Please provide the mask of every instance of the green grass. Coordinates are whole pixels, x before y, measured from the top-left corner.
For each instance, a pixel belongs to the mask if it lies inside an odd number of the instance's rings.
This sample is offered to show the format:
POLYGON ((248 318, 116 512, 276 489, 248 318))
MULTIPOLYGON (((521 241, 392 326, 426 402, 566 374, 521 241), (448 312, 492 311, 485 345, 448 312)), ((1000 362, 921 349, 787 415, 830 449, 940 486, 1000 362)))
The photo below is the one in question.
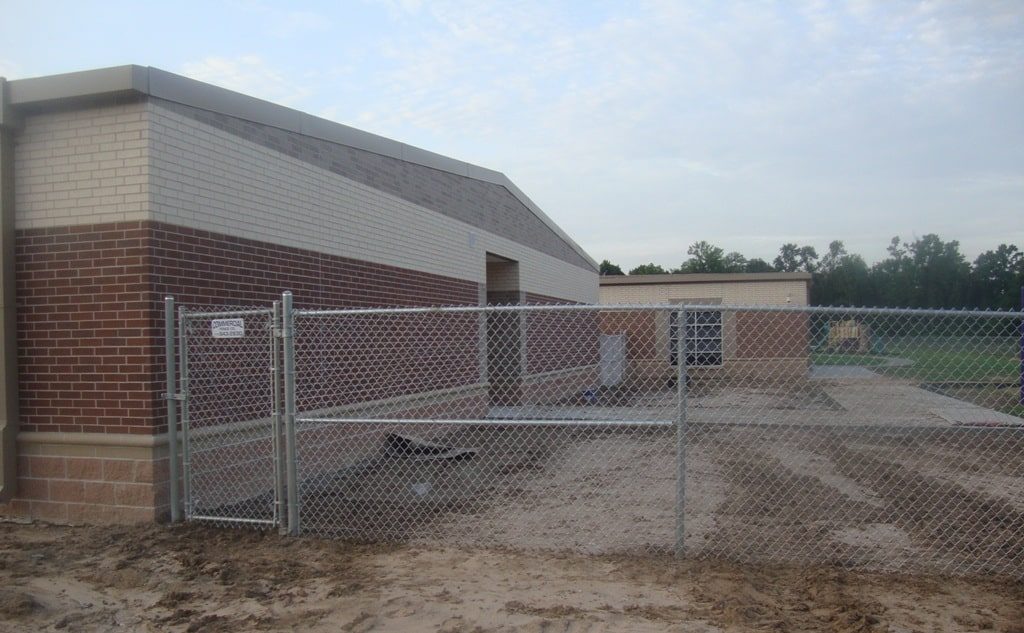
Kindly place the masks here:
POLYGON ((956 382, 1016 382, 1020 380, 1020 367, 1018 341, 1003 339, 949 338, 940 340, 922 339, 906 339, 889 342, 885 347, 886 355, 909 359, 914 364, 904 367, 883 367, 880 371, 891 376, 933 383, 956 382))
POLYGON ((1020 380, 1019 342, 1005 338, 985 339, 964 337, 939 339, 917 338, 889 339, 880 346, 885 352, 878 354, 866 354, 817 351, 812 353, 811 360, 816 365, 864 366, 874 368, 887 375, 926 382, 1016 382, 1020 380), (889 358, 901 358, 912 363, 906 366, 890 366, 889 358))
POLYGON ((915 382, 949 396, 1001 411, 1019 417, 1024 417, 1024 407, 1019 403, 1020 364, 1018 340, 1009 338, 908 338, 883 340, 884 354, 859 354, 816 352, 811 355, 813 363, 819 365, 857 365, 871 368, 880 374, 915 382), (906 366, 888 366, 888 359, 893 357, 907 359, 912 363, 906 366))
POLYGON ((812 363, 815 365, 831 365, 875 367, 883 364, 887 361, 884 357, 877 355, 824 352, 814 352, 811 356, 812 363))

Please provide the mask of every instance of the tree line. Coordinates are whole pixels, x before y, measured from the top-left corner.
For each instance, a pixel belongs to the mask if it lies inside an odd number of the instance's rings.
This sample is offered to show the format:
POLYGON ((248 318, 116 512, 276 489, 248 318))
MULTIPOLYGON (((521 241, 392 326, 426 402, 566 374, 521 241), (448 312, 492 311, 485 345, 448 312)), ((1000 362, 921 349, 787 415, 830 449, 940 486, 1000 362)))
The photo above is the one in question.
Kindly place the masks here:
MULTIPOLYGON (((831 241, 826 253, 820 257, 813 246, 784 243, 772 263, 759 258, 748 259, 738 252, 729 252, 706 241, 695 242, 687 250, 688 257, 678 268, 666 269, 655 263, 642 264, 630 270, 629 275, 677 273, 805 272, 812 273, 811 302, 815 305, 846 306, 940 308, 1018 309, 1024 278, 1024 254, 1014 245, 1000 244, 996 249, 983 252, 972 263, 962 254, 958 240, 944 241, 937 235, 929 234, 908 242, 894 236, 888 245, 886 258, 870 266, 860 254, 849 253, 841 240, 831 241)), ((623 275, 620 267, 604 259, 599 266, 601 275, 623 275)))

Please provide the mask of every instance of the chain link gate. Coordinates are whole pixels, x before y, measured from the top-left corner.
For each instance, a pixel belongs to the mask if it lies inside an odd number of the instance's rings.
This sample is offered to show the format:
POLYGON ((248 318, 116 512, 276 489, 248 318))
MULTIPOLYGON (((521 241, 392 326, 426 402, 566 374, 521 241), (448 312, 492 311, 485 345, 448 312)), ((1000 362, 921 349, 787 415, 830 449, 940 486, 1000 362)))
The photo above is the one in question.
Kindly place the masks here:
POLYGON ((274 526, 281 525, 283 479, 281 465, 280 347, 277 341, 279 308, 276 302, 273 308, 210 310, 179 309, 178 322, 181 393, 178 397, 181 412, 182 480, 186 520, 274 526))
POLYGON ((196 471, 195 355, 222 353, 224 341, 205 341, 199 330, 224 314, 193 314, 187 362, 193 486, 207 476, 202 495, 193 490, 190 517, 286 523, 290 531, 366 541, 385 540, 569 550, 598 553, 660 553, 743 561, 830 564, 888 570, 1024 575, 1024 405, 1021 401, 1022 313, 710 305, 614 306, 567 305, 293 311, 285 294, 278 364, 270 333, 262 340, 269 348, 240 375, 215 357, 207 359, 206 380, 226 398, 248 403, 225 417, 207 404, 204 454, 210 461, 196 471), (260 369, 282 367, 280 393, 260 369), (246 476, 219 481, 225 471, 246 476))

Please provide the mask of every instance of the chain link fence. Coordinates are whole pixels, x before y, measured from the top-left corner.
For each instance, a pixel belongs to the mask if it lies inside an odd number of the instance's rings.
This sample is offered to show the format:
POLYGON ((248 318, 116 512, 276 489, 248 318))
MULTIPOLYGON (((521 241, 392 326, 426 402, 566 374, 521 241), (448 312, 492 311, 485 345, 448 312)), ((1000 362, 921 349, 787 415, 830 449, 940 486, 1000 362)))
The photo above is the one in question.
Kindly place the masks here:
MULTIPOLYGON (((207 448, 208 476, 226 491, 216 515, 285 522, 291 532, 369 541, 388 540, 609 553, 655 553, 756 562, 823 563, 887 570, 1021 575, 1024 564, 1024 409, 1021 390, 1021 313, 673 305, 669 306, 518 306, 377 310, 285 310, 282 325, 284 436, 223 434, 232 441, 207 448), (275 478, 291 467, 286 493, 275 478), (275 512, 275 500, 286 500, 290 513, 275 512)), ((224 362, 211 338, 206 376, 221 376, 220 404, 232 414, 207 413, 214 428, 274 428, 274 382, 254 369, 275 366, 271 349, 246 348, 254 363, 224 362)), ((189 378, 189 414, 195 419, 195 378, 189 378)), ((188 374, 195 372, 199 342, 188 353, 188 374)))

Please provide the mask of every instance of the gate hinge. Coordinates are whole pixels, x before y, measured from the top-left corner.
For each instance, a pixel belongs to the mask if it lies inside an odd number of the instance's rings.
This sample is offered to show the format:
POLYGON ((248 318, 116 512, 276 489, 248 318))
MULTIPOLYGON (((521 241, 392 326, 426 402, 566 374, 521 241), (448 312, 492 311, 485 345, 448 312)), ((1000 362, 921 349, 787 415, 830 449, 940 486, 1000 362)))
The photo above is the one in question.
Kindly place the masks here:
POLYGON ((162 399, 166 400, 185 401, 186 399, 185 395, 180 393, 174 394, 162 393, 161 396, 162 399))

